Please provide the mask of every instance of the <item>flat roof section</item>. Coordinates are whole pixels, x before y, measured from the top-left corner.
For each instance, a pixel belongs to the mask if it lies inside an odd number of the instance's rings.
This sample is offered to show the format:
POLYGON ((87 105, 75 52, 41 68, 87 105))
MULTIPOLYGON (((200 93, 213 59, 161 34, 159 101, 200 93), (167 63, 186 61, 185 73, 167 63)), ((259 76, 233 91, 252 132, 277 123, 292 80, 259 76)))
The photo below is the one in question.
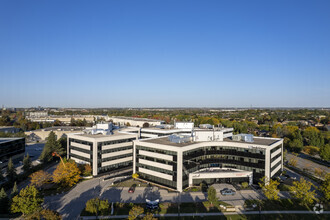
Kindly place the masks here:
POLYGON ((167 136, 165 137, 150 139, 142 139, 142 142, 155 143, 155 144, 168 145, 178 147, 182 147, 190 145, 195 143, 197 142, 189 141, 191 142, 180 143, 176 143, 169 141, 168 137, 167 136))
POLYGON ((230 138, 224 138, 224 141, 239 143, 252 144, 260 145, 264 145, 269 146, 279 141, 279 140, 270 139, 266 138, 263 138, 253 137, 253 142, 237 141, 235 141, 230 138))
POLYGON ((17 137, 13 138, 0 138, 0 143, 2 143, 16 140, 20 139, 24 139, 24 137, 17 137))
MULTIPOLYGON (((165 137, 149 139, 143 139, 140 141, 145 142, 157 144, 173 146, 178 147, 183 147, 194 144, 201 143, 203 142, 196 142, 192 141, 183 143, 176 143, 169 141, 168 137, 167 136, 165 137)), ((235 141, 234 141, 230 138, 224 138, 223 142, 232 142, 245 144, 249 144, 260 145, 269 146, 279 141, 279 140, 270 139, 266 138, 262 138, 254 137, 254 141, 253 142, 235 141)))

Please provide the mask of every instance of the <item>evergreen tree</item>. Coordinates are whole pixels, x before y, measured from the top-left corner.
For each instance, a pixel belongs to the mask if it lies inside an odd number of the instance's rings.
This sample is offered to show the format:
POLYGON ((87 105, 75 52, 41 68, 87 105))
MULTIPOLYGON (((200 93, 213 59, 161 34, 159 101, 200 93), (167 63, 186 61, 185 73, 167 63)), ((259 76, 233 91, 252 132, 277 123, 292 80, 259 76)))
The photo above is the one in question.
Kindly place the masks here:
POLYGON ((0 192, 0 213, 3 214, 4 214, 8 213, 9 205, 9 199, 3 187, 0 192))
POLYGON ((18 191, 17 184, 15 181, 10 197, 11 195, 11 199, 12 198, 17 195, 18 195, 18 191))
POLYGON ((319 153, 321 158, 328 161, 330 160, 330 144, 325 144, 327 145, 323 145, 321 148, 319 153))
POLYGON ((51 131, 47 139, 47 141, 41 154, 39 158, 41 160, 44 162, 48 162, 52 160, 53 159, 52 154, 54 152, 58 152, 56 153, 61 154, 63 153, 59 142, 56 140, 56 136, 54 132, 52 131, 51 131))
POLYGON ((23 170, 26 172, 30 170, 32 166, 32 162, 30 158, 28 152, 26 156, 24 156, 23 163, 23 170))
POLYGON ((15 169, 14 165, 12 161, 12 158, 10 158, 8 162, 7 169, 7 177, 9 181, 13 181, 16 177, 17 176, 16 171, 16 167, 15 169))

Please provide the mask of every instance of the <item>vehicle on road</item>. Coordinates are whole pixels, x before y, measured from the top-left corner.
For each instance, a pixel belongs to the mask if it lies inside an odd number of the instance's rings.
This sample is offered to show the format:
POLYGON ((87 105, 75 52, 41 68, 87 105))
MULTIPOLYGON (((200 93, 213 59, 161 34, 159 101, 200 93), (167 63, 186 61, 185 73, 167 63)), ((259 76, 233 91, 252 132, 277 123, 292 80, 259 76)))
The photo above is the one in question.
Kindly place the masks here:
POLYGON ((235 195, 236 193, 236 191, 235 190, 224 188, 226 189, 224 189, 220 191, 221 195, 225 195, 223 196, 230 195, 235 195))
POLYGON ((135 192, 136 184, 134 184, 129 188, 128 193, 134 193, 135 192))

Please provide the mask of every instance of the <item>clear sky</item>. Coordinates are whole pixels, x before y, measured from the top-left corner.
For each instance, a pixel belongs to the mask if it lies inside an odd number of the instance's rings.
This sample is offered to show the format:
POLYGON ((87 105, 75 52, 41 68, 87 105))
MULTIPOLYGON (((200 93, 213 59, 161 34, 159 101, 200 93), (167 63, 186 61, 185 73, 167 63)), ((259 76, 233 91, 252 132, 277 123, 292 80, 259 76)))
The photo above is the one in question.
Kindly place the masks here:
POLYGON ((0 0, 0 104, 9 107, 49 106, 54 107, 258 107, 330 107, 330 0, 276 0, 270 1, 240 0, 151 0, 147 1, 137 0, 128 1, 124 0, 34 0, 30 1, 0 0))

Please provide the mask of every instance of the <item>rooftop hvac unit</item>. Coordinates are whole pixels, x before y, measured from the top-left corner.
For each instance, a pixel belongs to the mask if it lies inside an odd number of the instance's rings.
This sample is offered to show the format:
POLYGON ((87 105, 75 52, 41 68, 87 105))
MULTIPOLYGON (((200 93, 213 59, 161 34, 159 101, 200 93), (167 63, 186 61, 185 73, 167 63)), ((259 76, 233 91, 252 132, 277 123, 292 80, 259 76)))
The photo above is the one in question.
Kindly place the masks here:
POLYGON ((191 141, 191 136, 185 135, 170 135, 169 137, 169 141, 175 143, 186 143, 191 141))

